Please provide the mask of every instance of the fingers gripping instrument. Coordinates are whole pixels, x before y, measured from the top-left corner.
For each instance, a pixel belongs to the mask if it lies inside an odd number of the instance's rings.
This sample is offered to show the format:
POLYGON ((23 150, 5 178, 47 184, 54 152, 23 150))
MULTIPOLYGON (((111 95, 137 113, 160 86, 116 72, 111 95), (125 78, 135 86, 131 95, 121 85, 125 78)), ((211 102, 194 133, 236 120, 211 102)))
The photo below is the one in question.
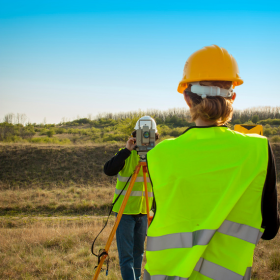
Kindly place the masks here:
POLYGON ((150 225, 149 208, 148 196, 147 181, 146 177, 147 173, 147 167, 146 162, 139 162, 139 163, 136 167, 128 188, 117 216, 115 223, 111 232, 108 239, 104 249, 101 254, 98 261, 99 262, 94 275, 93 280, 97 280, 100 273, 102 269, 103 264, 105 260, 108 255, 109 250, 119 224, 125 208, 131 192, 133 188, 134 184, 139 173, 141 168, 143 169, 143 174, 145 190, 146 206, 147 212, 148 226, 150 225))

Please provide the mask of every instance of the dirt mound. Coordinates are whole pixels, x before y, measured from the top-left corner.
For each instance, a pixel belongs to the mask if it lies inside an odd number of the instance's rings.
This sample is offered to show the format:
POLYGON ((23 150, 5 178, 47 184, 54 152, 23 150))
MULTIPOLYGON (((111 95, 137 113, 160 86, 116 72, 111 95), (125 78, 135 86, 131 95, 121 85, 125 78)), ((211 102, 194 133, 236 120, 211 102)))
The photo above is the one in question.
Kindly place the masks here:
MULTIPOLYGON (((112 157, 124 144, 102 144, 91 146, 52 146, 30 145, 0 145, 0 188, 7 188, 16 186, 25 187, 37 186, 42 188, 56 186, 69 186, 70 183, 85 185, 103 185, 115 183, 116 178, 106 176, 103 172, 104 163, 112 157)), ((271 145, 274 153, 278 175, 280 168, 280 144, 272 143, 271 145)))
POLYGON ((50 146, 28 145, 0 145, 0 187, 12 187, 16 186, 23 187, 27 186, 50 187, 53 185, 68 186, 70 182, 77 184, 105 184, 110 183, 113 179, 103 174, 103 169, 104 163, 114 155, 119 149, 121 145, 110 145, 83 146, 50 146))

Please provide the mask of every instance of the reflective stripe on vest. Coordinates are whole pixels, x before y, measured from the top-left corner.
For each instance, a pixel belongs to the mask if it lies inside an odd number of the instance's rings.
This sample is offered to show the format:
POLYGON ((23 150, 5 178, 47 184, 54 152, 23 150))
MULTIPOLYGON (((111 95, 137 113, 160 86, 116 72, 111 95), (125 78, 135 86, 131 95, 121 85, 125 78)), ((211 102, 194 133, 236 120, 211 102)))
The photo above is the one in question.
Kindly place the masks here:
MULTIPOLYGON (((207 245, 210 241, 216 231, 217 230, 200 230, 193 232, 188 232, 169 234, 155 237, 147 236, 147 251, 156 251, 168 249, 183 248, 190 248, 197 245, 207 245)), ((257 244, 262 234, 262 233, 259 229, 251 227, 247 225, 236 223, 231 221, 225 220, 217 231, 220 233, 238 238, 253 244, 257 244)))
MULTIPOLYGON (((227 269, 223 267, 201 258, 198 262, 194 270, 195 271, 199 272, 199 273, 212 279, 219 280, 250 280, 251 276, 251 272, 252 268, 250 267, 247 268, 244 276, 241 275, 227 269)), ((155 275, 151 276, 147 270, 144 270, 144 280, 187 280, 191 278, 186 278, 177 276, 157 275, 155 275)))
MULTIPOLYGON (((132 179, 129 177, 124 177, 119 174, 118 175, 117 177, 120 182, 127 182, 129 178, 130 178, 129 183, 131 180, 132 179)), ((135 181, 136 182, 144 182, 144 178, 140 176, 138 176, 135 181)), ((146 177, 147 183, 151 183, 150 178, 148 177, 146 177)))
POLYGON ((216 280, 250 280, 251 272, 251 267, 247 268, 244 276, 236 273, 232 271, 214 263, 201 258, 194 269, 194 271, 196 271, 203 275, 216 280))
POLYGON ((187 280, 190 278, 186 278, 175 276, 158 275, 155 275, 151 276, 147 270, 144 270, 144 275, 143 279, 146 280, 187 280))
POLYGON ((226 220, 225 220, 218 230, 218 232, 235 237, 243 240, 256 245, 260 239, 263 233, 258 229, 250 226, 226 220))
MULTIPOLYGON (((145 191, 131 191, 130 196, 145 196, 145 191)), ((121 196, 122 195, 125 195, 126 194, 126 190, 123 191, 118 189, 115 189, 115 194, 118 195, 122 192, 121 196)), ((153 192, 148 192, 148 197, 153 197, 153 192)))

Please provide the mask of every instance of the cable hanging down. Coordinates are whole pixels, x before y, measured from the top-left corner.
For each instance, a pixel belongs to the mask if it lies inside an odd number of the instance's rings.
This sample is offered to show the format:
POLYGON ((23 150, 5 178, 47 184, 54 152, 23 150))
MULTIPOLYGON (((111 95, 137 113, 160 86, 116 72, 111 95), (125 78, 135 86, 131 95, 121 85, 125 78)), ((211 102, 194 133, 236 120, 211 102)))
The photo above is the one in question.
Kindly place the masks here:
MULTIPOLYGON (((108 252, 105 251, 105 249, 100 249, 98 254, 95 254, 94 251, 94 245, 99 235, 100 235, 107 225, 114 206, 123 192, 131 178, 133 174, 131 174, 122 190, 118 195, 114 202, 112 204, 110 208, 110 210, 106 221, 103 228, 101 230, 95 238, 92 244, 91 249, 92 254, 98 258, 98 263, 96 267, 94 268, 95 270, 98 266, 100 262, 101 257, 104 255, 106 255, 107 259, 107 265, 106 276, 108 275, 109 267, 109 260, 110 260, 108 252)), ((101 271, 104 271, 104 269, 101 269, 101 271)))

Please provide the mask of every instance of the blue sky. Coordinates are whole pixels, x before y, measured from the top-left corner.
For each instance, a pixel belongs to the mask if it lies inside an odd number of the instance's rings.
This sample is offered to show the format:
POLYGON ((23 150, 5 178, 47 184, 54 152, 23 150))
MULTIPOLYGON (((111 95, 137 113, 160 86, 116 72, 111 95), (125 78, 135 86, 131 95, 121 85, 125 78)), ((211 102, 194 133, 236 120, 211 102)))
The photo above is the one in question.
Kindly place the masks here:
POLYGON ((59 123, 63 117, 70 119, 106 112, 145 110, 151 108, 162 110, 177 107, 185 107, 183 96, 175 91, 182 76, 183 66, 191 53, 207 45, 216 44, 227 49, 237 60, 244 84, 236 89, 237 97, 233 108, 240 109, 262 106, 280 106, 278 84, 280 73, 280 4, 275 1, 237 1, 233 2, 217 1, 49 1, 0 1, 0 120, 8 113, 25 113, 30 121, 40 123, 45 117, 48 123, 59 123))

